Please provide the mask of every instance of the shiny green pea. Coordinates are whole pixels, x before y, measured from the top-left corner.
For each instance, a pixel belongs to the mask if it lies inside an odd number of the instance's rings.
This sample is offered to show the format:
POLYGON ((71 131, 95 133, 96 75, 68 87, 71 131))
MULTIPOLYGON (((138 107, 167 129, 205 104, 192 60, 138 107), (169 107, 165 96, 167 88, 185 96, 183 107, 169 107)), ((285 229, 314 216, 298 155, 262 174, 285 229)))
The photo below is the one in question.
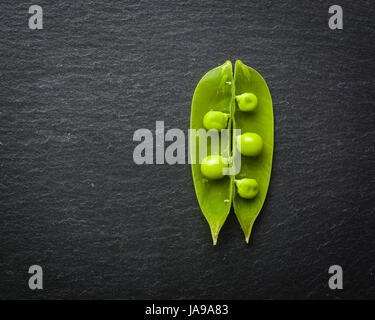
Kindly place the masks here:
POLYGON ((203 124, 206 130, 216 129, 217 130, 221 130, 226 128, 228 124, 229 115, 225 113, 218 111, 210 111, 205 114, 205 115, 203 119, 203 124))
POLYGON ((215 180, 220 179, 224 177, 223 170, 223 168, 227 167, 227 163, 221 156, 217 155, 210 155, 212 156, 207 156, 202 162, 201 167, 201 171, 204 176, 209 179, 215 180))
POLYGON ((263 140, 258 134, 249 132, 237 137, 237 146, 240 146, 241 150, 241 154, 247 156, 256 156, 260 154, 263 148, 263 140))
POLYGON ((240 197, 247 199, 251 199, 255 198, 259 191, 259 186, 256 180, 257 179, 244 178, 239 180, 235 180, 235 184, 237 188, 237 191, 240 197))
POLYGON ((240 111, 246 112, 250 112, 255 110, 258 104, 258 99, 256 95, 252 93, 247 92, 240 95, 236 96, 236 100, 240 111))

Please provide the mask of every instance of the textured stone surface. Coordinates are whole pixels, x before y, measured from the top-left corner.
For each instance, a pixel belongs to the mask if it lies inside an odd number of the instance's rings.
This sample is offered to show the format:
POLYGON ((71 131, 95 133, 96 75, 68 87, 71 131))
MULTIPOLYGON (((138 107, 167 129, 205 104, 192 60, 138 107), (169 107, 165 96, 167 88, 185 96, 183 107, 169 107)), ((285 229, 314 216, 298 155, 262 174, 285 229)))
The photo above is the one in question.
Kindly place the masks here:
POLYGON ((130 2, 110 1, 37 1, 44 8, 44 31, 30 31, 27 22, 30 2, 3 0, 0 5, 0 84, 0 298, 375 298, 375 250, 374 71, 374 7, 371 1, 339 1, 344 9, 344 31, 332 31, 327 27, 329 1, 204 1, 134 1, 130 2), (191 100, 196 84, 205 72, 229 59, 233 61, 238 58, 258 70, 268 82, 274 102, 275 130, 274 166, 268 198, 247 245, 232 211, 222 230, 217 247, 212 246, 208 227, 198 206, 188 165, 169 166, 165 165, 136 166, 132 159, 134 130, 142 127, 153 129, 157 120, 164 120, 167 129, 174 127, 188 130, 191 100), (33 292, 27 288, 28 266, 39 263, 44 269, 45 291, 33 292), (339 263, 344 269, 344 291, 336 292, 328 290, 328 266, 339 263))

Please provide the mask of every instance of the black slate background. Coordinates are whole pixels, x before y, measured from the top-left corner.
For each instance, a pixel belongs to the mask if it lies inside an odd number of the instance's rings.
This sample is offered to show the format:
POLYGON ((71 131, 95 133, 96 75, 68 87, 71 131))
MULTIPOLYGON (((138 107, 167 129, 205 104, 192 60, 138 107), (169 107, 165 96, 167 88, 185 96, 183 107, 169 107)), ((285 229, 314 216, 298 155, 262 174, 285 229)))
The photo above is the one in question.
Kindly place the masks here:
POLYGON ((344 29, 332 31, 328 28, 328 1, 131 1, 17 1, 3 0, 0 5, 0 283, 0 298, 237 298, 375 298, 375 197, 374 48, 374 5, 369 1, 336 1, 344 10, 344 29), (135 165, 131 155, 136 144, 132 140, 133 132, 140 128, 154 129, 156 120, 164 120, 166 128, 188 129, 191 99, 196 85, 205 72, 229 59, 238 59, 258 70, 267 81, 274 101, 275 133, 274 165, 268 198, 247 245, 232 211, 222 230, 217 247, 212 246, 208 226, 201 213, 195 195, 189 165, 135 165), (35 292, 28 289, 28 267, 39 263, 44 269, 44 290, 35 292), (331 291, 328 287, 328 267, 337 263, 344 268, 344 291, 331 291), (38 4, 44 8, 44 30, 28 30, 28 6, 38 4))

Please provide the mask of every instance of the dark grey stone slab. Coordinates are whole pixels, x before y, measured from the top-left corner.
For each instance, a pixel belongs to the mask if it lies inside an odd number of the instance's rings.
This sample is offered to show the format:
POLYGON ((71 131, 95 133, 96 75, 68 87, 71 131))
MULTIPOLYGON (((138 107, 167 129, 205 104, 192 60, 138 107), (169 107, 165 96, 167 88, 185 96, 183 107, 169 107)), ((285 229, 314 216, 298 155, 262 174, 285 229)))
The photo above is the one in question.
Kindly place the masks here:
POLYGON ((344 10, 344 30, 331 31, 328 27, 328 1, 183 1, 38 1, 45 11, 44 30, 30 31, 27 25, 29 2, 3 0, 0 5, 0 215, 0 298, 369 298, 375 298, 374 127, 374 7, 371 1, 339 1, 344 10), (196 85, 205 72, 229 59, 233 61, 238 58, 259 71, 268 82, 274 102, 275 132, 274 166, 268 198, 247 245, 232 211, 222 230, 217 247, 212 246, 208 227, 198 206, 188 165, 134 165, 132 155, 135 144, 131 139, 135 130, 142 127, 154 129, 156 119, 165 121, 166 129, 176 127, 188 131, 191 99, 196 85), (28 266, 39 263, 44 269, 44 291, 32 292, 27 288, 28 266), (328 290, 328 266, 338 264, 344 268, 344 291, 328 290))

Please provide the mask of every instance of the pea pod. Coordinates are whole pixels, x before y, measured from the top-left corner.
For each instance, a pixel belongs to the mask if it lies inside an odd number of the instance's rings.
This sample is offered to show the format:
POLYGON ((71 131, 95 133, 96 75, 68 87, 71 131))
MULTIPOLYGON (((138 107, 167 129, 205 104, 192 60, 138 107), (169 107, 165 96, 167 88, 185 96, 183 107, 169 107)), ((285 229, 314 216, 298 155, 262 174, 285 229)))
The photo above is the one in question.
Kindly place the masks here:
POLYGON ((220 155, 215 153, 213 142, 207 141, 207 157, 197 162, 192 163, 193 179, 196 193, 201 210, 209 224, 214 245, 217 241, 218 235, 229 213, 233 201, 235 213, 248 242, 253 224, 263 205, 267 191, 271 172, 273 148, 273 116, 271 96, 264 79, 254 70, 246 66, 239 59, 235 65, 234 81, 233 82, 232 65, 229 61, 207 73, 198 84, 193 97, 190 127, 191 131, 190 140, 190 154, 195 161, 200 153, 199 137, 192 134, 193 130, 219 130, 225 128, 241 129, 242 135, 237 137, 230 143, 231 135, 220 136, 220 140, 228 138, 226 146, 222 146, 220 141, 220 155), (222 168, 232 163, 231 159, 241 156, 241 168, 236 177, 222 174, 222 168))
MULTIPOLYGON (((233 82, 232 65, 229 60, 222 65, 212 70, 205 74, 198 84, 195 90, 192 103, 190 129, 197 130, 201 129, 205 127, 203 121, 206 114, 212 111, 219 112, 229 115, 231 114, 233 98, 233 82)), ((205 167, 203 163, 203 174, 201 168, 201 166, 197 160, 196 163, 192 163, 192 171, 195 189, 200 207, 210 227, 214 245, 216 244, 219 233, 230 211, 232 199, 232 184, 233 177, 229 176, 224 176, 220 179, 216 179, 216 172, 214 176, 215 180, 203 175, 205 167)), ((193 159, 199 156, 199 137, 190 135, 190 154, 193 159), (192 139, 195 139, 195 144, 191 143, 192 139)), ((228 149, 219 151, 228 158, 230 157, 230 136, 228 136, 228 149)), ((207 153, 211 156, 211 140, 207 141, 207 153)))
MULTIPOLYGON (((255 179, 258 186, 257 194, 254 198, 248 199, 240 196, 239 190, 233 193, 233 204, 235 213, 245 235, 246 242, 250 241, 249 240, 253 224, 259 213, 264 203, 268 188, 271 172, 273 152, 273 112, 271 96, 267 85, 265 81, 258 72, 237 60, 235 66, 234 84, 235 86, 235 101, 233 113, 233 129, 241 129, 242 137, 249 134, 255 137, 253 145, 242 150, 244 143, 241 146, 241 169, 240 173, 236 175, 235 180, 240 181, 243 179, 255 179), (257 100, 257 104, 256 108, 251 107, 251 112, 246 112, 246 107, 241 106, 241 96, 243 97, 245 93, 250 93, 256 96, 257 100), (262 141, 257 141, 259 136, 262 141)), ((232 152, 239 152, 235 147, 232 152)), ((248 103, 253 104, 254 100, 248 103)), ((239 184, 236 182, 237 189, 239 184)))

